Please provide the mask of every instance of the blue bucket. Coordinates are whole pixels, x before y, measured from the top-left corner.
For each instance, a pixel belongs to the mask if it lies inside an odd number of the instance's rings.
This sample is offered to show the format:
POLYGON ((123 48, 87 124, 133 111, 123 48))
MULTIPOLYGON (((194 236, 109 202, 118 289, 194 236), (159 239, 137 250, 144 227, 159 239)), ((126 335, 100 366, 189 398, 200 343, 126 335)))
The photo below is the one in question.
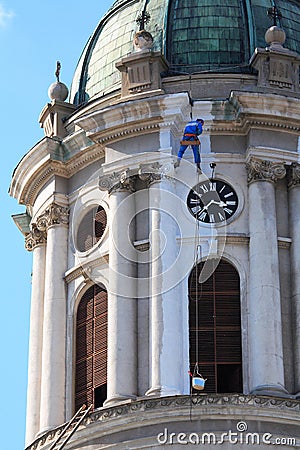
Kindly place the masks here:
POLYGON ((203 390, 205 386, 205 381, 207 380, 199 376, 197 377, 193 377, 192 380, 192 387, 196 390, 203 390))

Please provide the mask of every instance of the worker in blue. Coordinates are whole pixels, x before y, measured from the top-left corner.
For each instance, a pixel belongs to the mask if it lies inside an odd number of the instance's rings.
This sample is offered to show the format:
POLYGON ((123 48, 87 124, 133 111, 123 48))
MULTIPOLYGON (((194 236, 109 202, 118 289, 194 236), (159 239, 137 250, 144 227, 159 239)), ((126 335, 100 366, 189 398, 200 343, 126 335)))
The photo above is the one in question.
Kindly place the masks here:
POLYGON ((199 149, 200 142, 198 137, 202 132, 204 121, 203 119, 197 119, 195 120, 190 120, 185 127, 183 136, 181 142, 180 140, 181 145, 177 157, 178 155, 177 161, 174 166, 179 167, 182 158, 187 147, 191 146, 193 151, 194 157, 194 161, 197 167, 198 172, 201 173, 200 163, 201 161, 199 149))

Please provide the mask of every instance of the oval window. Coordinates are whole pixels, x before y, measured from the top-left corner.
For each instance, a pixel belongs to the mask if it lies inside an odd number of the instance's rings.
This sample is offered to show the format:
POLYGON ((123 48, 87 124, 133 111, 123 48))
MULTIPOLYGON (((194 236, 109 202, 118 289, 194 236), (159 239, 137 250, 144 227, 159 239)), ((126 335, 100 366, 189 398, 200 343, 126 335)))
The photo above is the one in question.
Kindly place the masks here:
POLYGON ((77 233, 76 246, 79 251, 82 252, 88 251, 90 249, 100 240, 104 233, 107 223, 107 218, 105 210, 102 206, 98 206, 93 208, 86 213, 82 219, 79 225, 77 233))

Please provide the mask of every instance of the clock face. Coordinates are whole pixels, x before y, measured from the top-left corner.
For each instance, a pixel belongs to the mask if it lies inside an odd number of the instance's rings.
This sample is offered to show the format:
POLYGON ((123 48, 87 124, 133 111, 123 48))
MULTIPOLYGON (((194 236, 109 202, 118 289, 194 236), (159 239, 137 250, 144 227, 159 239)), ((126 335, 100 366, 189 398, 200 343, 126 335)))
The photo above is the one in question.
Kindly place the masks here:
POLYGON ((222 223, 234 215, 238 207, 238 198, 236 193, 232 187, 224 181, 213 179, 207 180, 196 185, 189 193, 187 200, 187 205, 192 215, 201 222, 208 223, 222 223))

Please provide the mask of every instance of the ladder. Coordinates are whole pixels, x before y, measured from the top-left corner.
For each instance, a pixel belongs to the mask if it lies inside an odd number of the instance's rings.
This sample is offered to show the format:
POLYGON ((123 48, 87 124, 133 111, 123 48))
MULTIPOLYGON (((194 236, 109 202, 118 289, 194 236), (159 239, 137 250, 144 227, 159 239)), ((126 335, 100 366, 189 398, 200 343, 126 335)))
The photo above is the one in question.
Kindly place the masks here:
POLYGON ((76 413, 66 425, 59 436, 49 449, 50 450, 62 450, 65 446, 71 437, 75 432, 93 407, 93 405, 91 405, 87 408, 86 409, 86 405, 83 405, 76 413))

